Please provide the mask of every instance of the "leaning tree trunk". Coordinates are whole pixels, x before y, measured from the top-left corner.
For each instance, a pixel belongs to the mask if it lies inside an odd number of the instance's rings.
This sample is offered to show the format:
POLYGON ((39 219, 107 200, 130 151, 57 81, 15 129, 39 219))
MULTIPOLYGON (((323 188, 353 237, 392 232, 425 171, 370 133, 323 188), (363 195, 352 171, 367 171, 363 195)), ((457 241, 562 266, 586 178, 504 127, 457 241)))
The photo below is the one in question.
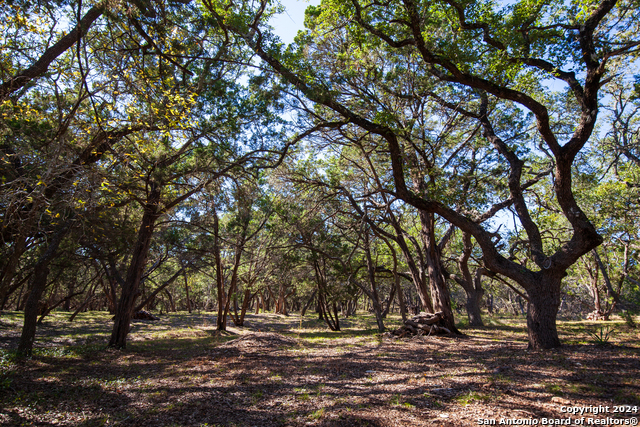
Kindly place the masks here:
POLYGON ((115 321, 110 340, 108 346, 123 350, 126 346, 126 339, 128 335, 130 327, 130 323, 135 306, 135 302, 138 296, 140 282, 146 265, 149 248, 152 238, 156 222, 159 217, 159 206, 161 191, 161 186, 152 184, 146 203, 144 206, 144 212, 139 231, 137 240, 133 250, 131 261, 116 310, 115 321))
MULTIPOLYGON (((179 270, 170 278, 163 284, 158 287, 148 296, 139 304, 137 305, 133 311, 134 312, 140 311, 146 306, 152 302, 157 295, 163 291, 175 281, 181 274, 185 273, 185 268, 183 265, 180 270, 179 270)), ((173 300, 172 305, 173 307, 173 300)))
POLYGON ((326 278, 317 259, 313 262, 316 278, 318 294, 317 298, 319 315, 320 319, 324 319, 328 327, 333 331, 340 331, 340 326, 336 303, 334 301, 333 306, 334 311, 332 315, 330 302, 327 300, 326 289, 326 278))
POLYGON ((311 304, 315 298, 316 297, 317 289, 315 289, 312 293, 310 297, 306 303, 303 307, 301 311, 301 317, 304 317, 306 312, 311 304))
POLYGON ((246 313, 250 303, 257 294, 257 292, 256 292, 252 294, 250 289, 248 287, 245 291, 241 308, 241 312, 239 318, 238 318, 236 326, 240 326, 238 327, 244 326, 244 321, 246 313))
POLYGON ((186 270, 183 265, 182 270, 183 268, 184 283, 186 296, 187 308, 188 312, 191 313, 192 311, 191 301, 190 298, 188 281, 187 277, 186 270))
POLYGON ((529 343, 529 348, 541 349, 547 349, 559 347, 560 343, 556 326, 556 319, 561 300, 561 295, 560 290, 562 277, 557 277, 547 274, 542 274, 538 273, 539 279, 536 286, 529 286, 527 290, 529 300, 527 314, 527 320, 529 343))
POLYGON ((66 222, 54 234, 47 248, 38 260, 34 268, 34 272, 31 278, 30 285, 30 292, 27 298, 24 311, 24 319, 22 332, 18 346, 18 354, 22 356, 30 356, 32 352, 35 338, 37 318, 38 316, 38 304, 43 293, 46 287, 49 270, 48 266, 55 256, 62 240, 70 228, 70 223, 66 222))
POLYGON ((621 301, 619 293, 614 290, 606 267, 602 261, 595 247, 592 252, 599 268, 602 273, 603 278, 606 288, 608 296, 613 299, 613 304, 607 308, 608 313, 609 315, 616 305, 620 309, 624 309, 627 307, 621 301))

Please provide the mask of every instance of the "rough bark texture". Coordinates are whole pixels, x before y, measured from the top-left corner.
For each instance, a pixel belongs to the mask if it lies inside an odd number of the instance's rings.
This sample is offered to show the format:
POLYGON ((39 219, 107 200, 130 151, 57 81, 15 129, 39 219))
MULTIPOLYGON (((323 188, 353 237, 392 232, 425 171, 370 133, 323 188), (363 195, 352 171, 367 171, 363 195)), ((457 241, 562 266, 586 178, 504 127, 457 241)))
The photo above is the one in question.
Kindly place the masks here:
POLYGON ((455 325, 455 320, 451 306, 450 293, 445 278, 439 249, 435 239, 435 218, 433 214, 423 211, 419 212, 422 228, 421 232, 425 249, 425 260, 433 305, 435 312, 441 312, 443 317, 443 325, 449 329, 452 333, 460 334, 455 325))
POLYGON ((548 349, 558 347, 561 345, 558 335, 556 325, 556 319, 561 300, 561 295, 560 291, 561 283, 561 277, 554 277, 550 275, 540 274, 540 280, 535 287, 532 286, 528 292, 529 296, 529 300, 527 314, 527 320, 529 343, 529 348, 536 349, 548 349))
POLYGON ((126 339, 129 332, 131 319, 133 315, 136 300, 138 296, 140 281, 147 262, 148 252, 156 222, 160 215, 159 210, 159 205, 161 193, 161 186, 151 182, 146 202, 144 206, 144 211, 136 243, 133 250, 130 263, 117 307, 112 334, 108 346, 120 349, 126 348, 126 339))

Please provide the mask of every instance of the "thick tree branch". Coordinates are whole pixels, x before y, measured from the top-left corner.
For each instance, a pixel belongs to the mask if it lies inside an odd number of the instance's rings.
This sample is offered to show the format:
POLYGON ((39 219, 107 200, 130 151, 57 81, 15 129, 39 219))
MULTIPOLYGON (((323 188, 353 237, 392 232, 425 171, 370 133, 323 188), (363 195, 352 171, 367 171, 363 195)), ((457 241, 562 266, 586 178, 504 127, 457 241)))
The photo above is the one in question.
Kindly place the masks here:
POLYGON ((46 50, 38 60, 25 70, 18 72, 15 76, 4 82, 0 86, 0 101, 4 100, 10 95, 23 87, 32 80, 46 73, 50 64, 82 38, 90 27, 104 12, 108 1, 103 1, 92 7, 71 31, 52 46, 46 50))

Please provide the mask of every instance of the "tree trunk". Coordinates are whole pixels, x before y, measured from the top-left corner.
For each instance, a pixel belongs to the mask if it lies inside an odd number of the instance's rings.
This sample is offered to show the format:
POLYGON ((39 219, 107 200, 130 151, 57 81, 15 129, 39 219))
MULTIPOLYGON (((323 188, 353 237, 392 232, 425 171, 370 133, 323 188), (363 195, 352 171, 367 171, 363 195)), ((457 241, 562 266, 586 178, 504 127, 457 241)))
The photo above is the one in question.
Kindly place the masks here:
MULTIPOLYGON (((134 313, 141 310, 155 298, 158 294, 164 290, 174 282, 180 274, 184 272, 184 267, 179 270, 170 278, 163 284, 157 288, 141 303, 137 305, 133 311, 134 313)), ((171 304, 173 307, 173 300, 171 304)))
POLYGON ((556 320, 558 309, 560 305, 560 293, 561 277, 555 278, 548 275, 540 274, 540 281, 534 286, 530 286, 528 290, 529 300, 527 314, 527 320, 529 343, 529 348, 541 349, 547 349, 559 347, 560 343, 556 326, 556 320))
POLYGON ((429 312, 435 312, 431 298, 428 293, 425 278, 417 264, 408 246, 404 237, 404 232, 396 220, 394 216, 390 216, 391 222, 396 234, 396 238, 395 240, 398 244, 409 269, 422 309, 429 312))
POLYGON ((187 305, 187 309, 190 314, 192 311, 191 303, 190 299, 188 282, 187 277, 186 270, 183 265, 182 269, 183 271, 185 289, 186 295, 187 305))
POLYGON ((45 309, 41 314, 37 321, 37 324, 40 325, 43 323, 43 319, 47 316, 55 309, 59 306, 69 301, 74 297, 82 294, 82 292, 77 292, 67 296, 55 303, 50 305, 47 305, 45 309))
POLYGON ((217 331, 226 331, 227 321, 226 323, 225 306, 227 295, 225 294, 224 283, 224 273, 220 248, 219 223, 219 219, 217 213, 217 211, 214 206, 212 210, 214 223, 214 245, 213 249, 215 262, 217 295, 217 331))
POLYGON ((458 266, 462 276, 449 275, 464 289, 466 296, 466 302, 465 306, 469 321, 469 325, 475 327, 483 326, 481 314, 480 306, 484 292, 481 279, 483 274, 489 274, 486 269, 480 267, 476 269, 474 277, 472 278, 469 266, 469 261, 473 248, 471 240, 471 235, 463 231, 463 252, 458 258, 458 266))
POLYGON ((115 314, 116 309, 116 305, 115 286, 114 279, 110 277, 107 277, 107 281, 110 287, 103 285, 105 294, 107 301, 108 306, 108 310, 110 314, 115 314))
MULTIPOLYGON (((614 290, 609 277, 607 269, 601 259, 595 247, 592 252, 600 270, 602 273, 608 296, 613 299, 614 303, 618 308, 623 309, 626 307, 622 302, 618 293, 614 290)), ((614 306, 610 306, 607 311, 611 312, 614 306)))
MULTIPOLYGON (((259 314, 261 306, 263 307, 263 302, 264 298, 262 292, 260 291, 257 296, 256 299, 256 306, 255 313, 256 315, 259 314)), ((263 310, 264 312, 264 307, 263 310)))
POLYGON ((386 305, 382 313, 382 317, 385 318, 391 310, 393 305, 395 304, 395 297, 397 289, 394 283, 391 287, 389 297, 388 297, 386 305))
POLYGON ((423 210, 419 210, 419 215, 421 222, 421 235, 425 248, 425 258, 434 312, 442 312, 444 317, 443 322, 446 328, 456 335, 460 333, 456 327, 453 312, 451 308, 450 294, 446 283, 441 260, 439 248, 435 240, 435 214, 427 212, 423 210))
POLYGON ((100 277, 98 282, 90 289, 89 293, 85 299, 85 300, 74 312, 69 318, 67 321, 72 322, 78 314, 88 306, 94 297, 96 288, 97 288, 98 284, 98 283, 103 284, 103 282, 102 277, 100 277))
MULTIPOLYGON (((168 289, 164 289, 166 290, 164 291, 168 298, 169 303, 169 307, 171 311, 172 312, 176 312, 176 309, 175 304, 173 298, 168 289)), ((169 311, 168 309, 167 311, 169 311)))
POLYGON ((252 299, 256 296, 257 292, 253 294, 251 294, 251 290, 249 289, 245 289, 245 291, 241 308, 241 312, 237 322, 236 326, 244 326, 244 321, 247 309, 249 308, 249 304, 252 299))
POLYGON ((34 274, 31 281, 31 290, 25 304, 24 313, 24 319, 22 332, 18 347, 18 353, 22 356, 30 356, 32 353, 35 336, 37 319, 39 306, 38 304, 46 285, 49 269, 47 265, 42 265, 38 263, 34 274))
MULTIPOLYGON (((0 310, 4 310, 5 306, 8 304, 10 296, 17 290, 23 287, 24 283, 28 281, 34 272, 30 272, 30 273, 23 277, 17 280, 15 284, 14 284, 6 291, 2 300, 2 304, 0 306, 0 310)), ((22 295, 23 289, 21 289, 19 295, 17 299, 19 301, 22 295)))
POLYGON ((371 289, 370 296, 379 332, 385 332, 385 327, 383 321, 383 310, 377 290, 375 274, 375 265, 374 267, 371 254, 369 230, 365 229, 363 235, 364 246, 366 258, 367 270, 371 289))
POLYGON ((400 284, 400 277, 397 273, 397 266, 394 266, 394 286, 396 287, 396 291, 398 298, 399 307, 401 315, 403 321, 407 319, 407 311, 405 303, 403 290, 400 284))
POLYGON ((469 321, 469 325, 475 327, 479 327, 484 326, 481 315, 480 304, 485 291, 478 291, 474 290, 470 292, 466 292, 466 302, 465 306, 468 316, 469 321))
POLYGON ((4 308, 5 301, 7 300, 11 293, 15 291, 20 286, 11 286, 14 277, 17 269, 20 257, 22 256, 26 249, 26 236, 20 235, 14 242, 12 251, 10 256, 8 257, 0 275, 0 300, 3 303, 2 308, 4 308))
POLYGON ((333 307, 335 312, 332 316, 330 302, 327 301, 326 288, 326 278, 317 259, 313 262, 318 290, 318 310, 320 319, 324 319, 328 327, 333 331, 340 331, 339 319, 337 311, 337 306, 334 301, 333 307))
POLYGON ((287 293, 287 288, 289 284, 282 282, 279 284, 278 297, 276 304, 275 313, 284 315, 288 317, 287 302, 287 298, 293 293, 287 293))
POLYGON ((30 282, 30 292, 25 304, 23 328, 18 347, 18 354, 22 356, 30 356, 32 353, 36 330, 36 325, 38 314, 38 304, 43 293, 46 287, 49 270, 48 266, 55 256, 62 240, 70 228, 70 223, 66 222, 54 233, 47 248, 38 260, 34 268, 34 272, 30 282))
POLYGON ((149 247, 151 242, 156 222, 159 216, 159 205, 162 187, 152 182, 149 186, 150 190, 144 207, 144 211, 136 243, 133 250, 131 260, 125 281, 122 287, 121 295, 116 310, 114 325, 108 346, 120 349, 126 348, 126 339, 130 329, 130 323, 135 305, 139 292, 140 281, 146 265, 149 247))
POLYGON ((317 290, 318 289, 314 290, 311 296, 303 307, 301 311, 301 317, 304 317, 305 314, 309 306, 310 306, 316 296, 317 290))

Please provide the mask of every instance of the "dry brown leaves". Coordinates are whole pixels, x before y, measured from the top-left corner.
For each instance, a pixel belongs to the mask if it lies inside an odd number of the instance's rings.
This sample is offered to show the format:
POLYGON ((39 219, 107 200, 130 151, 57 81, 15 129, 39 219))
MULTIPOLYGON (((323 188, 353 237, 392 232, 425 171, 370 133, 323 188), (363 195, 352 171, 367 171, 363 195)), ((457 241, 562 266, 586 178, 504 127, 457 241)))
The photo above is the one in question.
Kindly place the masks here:
MULTIPOLYGON (((1 425, 122 426, 474 426, 481 420, 515 419, 520 420, 565 419, 569 416, 561 411, 561 406, 617 405, 621 404, 640 405, 640 362, 638 346, 613 346, 575 345, 549 351, 528 351, 522 340, 486 338, 478 330, 476 335, 463 338, 418 337, 406 340, 389 340, 373 335, 327 338, 324 334, 288 335, 272 332, 250 332, 223 343, 210 335, 190 340, 183 336, 172 341, 137 343, 125 352, 102 350, 75 356, 39 356, 16 370, 0 393, 0 421, 1 425)), ((607 417, 613 414, 602 414, 591 418, 607 417)))

